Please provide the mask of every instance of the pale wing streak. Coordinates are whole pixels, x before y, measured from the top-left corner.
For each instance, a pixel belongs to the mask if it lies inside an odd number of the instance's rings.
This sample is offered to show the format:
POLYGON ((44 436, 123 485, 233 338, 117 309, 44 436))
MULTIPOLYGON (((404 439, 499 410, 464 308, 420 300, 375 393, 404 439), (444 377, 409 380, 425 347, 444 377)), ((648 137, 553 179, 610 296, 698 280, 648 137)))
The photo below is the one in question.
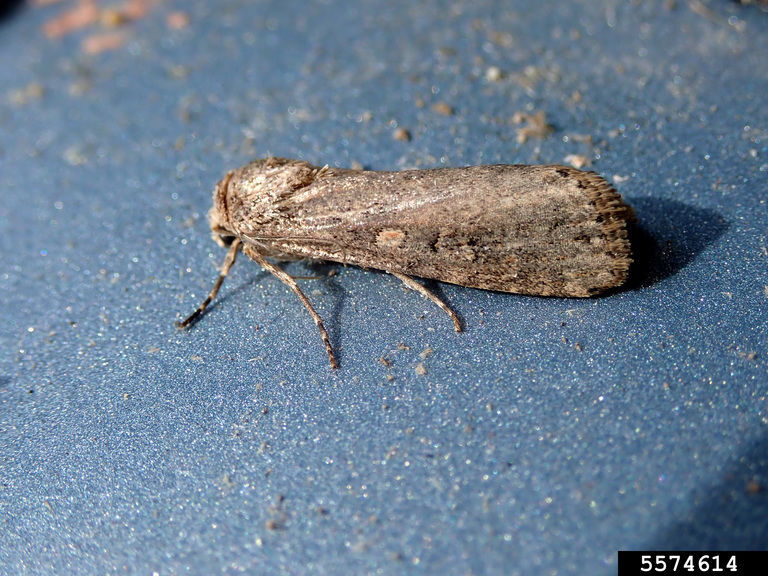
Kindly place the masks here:
MULTIPOLYGON (((311 216, 300 219, 302 226, 308 229, 320 230, 337 229, 341 227, 350 228, 367 227, 379 222, 383 225, 391 225, 402 218, 392 215, 405 214, 414 214, 423 210, 428 210, 428 206, 453 201, 456 193, 439 195, 430 195, 426 189, 423 195, 413 195, 400 198, 397 202, 390 204, 378 205, 361 210, 351 211, 326 211, 320 216, 311 216)), ((466 191, 457 190, 458 194, 466 191)))

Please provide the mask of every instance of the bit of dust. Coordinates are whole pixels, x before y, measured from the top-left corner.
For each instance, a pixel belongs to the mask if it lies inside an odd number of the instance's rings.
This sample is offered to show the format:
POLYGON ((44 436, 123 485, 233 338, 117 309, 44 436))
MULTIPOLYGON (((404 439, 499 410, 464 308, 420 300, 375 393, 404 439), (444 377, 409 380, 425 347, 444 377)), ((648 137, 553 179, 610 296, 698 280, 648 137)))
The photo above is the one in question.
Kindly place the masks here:
POLYGON ((564 162, 578 169, 591 165, 591 159, 584 155, 574 154, 569 154, 564 158, 564 162))
POLYGON ((450 105, 445 102, 440 101, 432 105, 432 110, 437 113, 446 116, 450 116, 454 114, 454 110, 450 105))
POLYGON ((486 81, 491 82, 498 82, 503 78, 503 74, 500 68, 496 66, 490 66, 485 73, 485 77, 486 81))
POLYGON ((107 27, 118 27, 125 24, 129 21, 128 17, 126 13, 116 8, 111 7, 102 10, 99 16, 99 21, 102 26, 107 27))
POLYGON ((431 347, 428 346, 425 350, 420 353, 420 358, 425 359, 433 355, 434 351, 431 347))
POLYGON ((400 141, 411 141, 411 135, 409 131, 401 127, 399 127, 393 131, 393 139, 400 141))
MULTIPOLYGON (((125 0, 120 3, 108 2, 104 0, 35 0, 33 6, 43 7, 66 2, 68 6, 62 8, 58 14, 45 21, 42 31, 50 39, 57 39, 72 33, 91 28, 89 35, 81 43, 81 50, 86 54, 95 54, 121 48, 129 38, 126 33, 108 32, 104 30, 128 27, 131 23, 144 18, 164 0, 125 0), (98 26, 102 31, 92 30, 98 26)), ((166 14, 166 27, 171 30, 186 28, 189 24, 189 17, 185 12, 176 10, 166 14)))
POLYGON ((166 24, 169 29, 174 30, 179 30, 185 28, 189 25, 190 21, 189 16, 185 12, 179 11, 175 11, 168 14, 166 18, 166 24))
POLYGON ((419 362, 416 366, 414 370, 418 375, 425 375, 427 374, 427 370, 423 363, 419 362))
POLYGON ((39 99, 43 97, 45 92, 43 85, 38 82, 33 82, 21 89, 10 91, 9 98, 10 103, 16 106, 22 106, 28 104, 30 101, 39 99))
POLYGON ((538 110, 531 114, 523 112, 518 112, 514 114, 511 120, 512 124, 525 124, 517 129, 517 133, 516 140, 518 144, 522 144, 532 138, 539 139, 543 139, 554 132, 554 128, 547 122, 546 115, 543 110, 538 110))
POLYGON ((47 37, 52 39, 61 37, 71 32, 93 25, 99 21, 99 8, 95 3, 83 2, 78 2, 76 6, 68 9, 57 16, 47 21, 43 27, 43 31, 47 37))
POLYGON ((82 51, 86 54, 98 54, 107 51, 115 50, 121 47, 126 42, 126 35, 122 32, 117 31, 113 32, 97 33, 89 36, 84 39, 81 44, 82 51))

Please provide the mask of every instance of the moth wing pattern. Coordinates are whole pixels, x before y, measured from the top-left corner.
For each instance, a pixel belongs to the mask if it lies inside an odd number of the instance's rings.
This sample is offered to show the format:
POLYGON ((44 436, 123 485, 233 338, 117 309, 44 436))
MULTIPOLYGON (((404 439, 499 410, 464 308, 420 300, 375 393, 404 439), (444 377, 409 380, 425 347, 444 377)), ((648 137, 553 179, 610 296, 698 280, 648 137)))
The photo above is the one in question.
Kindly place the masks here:
POLYGON ((246 220, 262 222, 258 229, 241 231, 242 239, 282 258, 307 258, 327 260, 442 281, 477 288, 536 295, 583 297, 594 295, 625 282, 632 257, 625 225, 633 213, 611 186, 596 174, 562 166, 505 165, 380 172, 317 168, 301 162, 302 176, 287 177, 270 205, 270 217, 265 218, 263 207, 257 204, 246 220))

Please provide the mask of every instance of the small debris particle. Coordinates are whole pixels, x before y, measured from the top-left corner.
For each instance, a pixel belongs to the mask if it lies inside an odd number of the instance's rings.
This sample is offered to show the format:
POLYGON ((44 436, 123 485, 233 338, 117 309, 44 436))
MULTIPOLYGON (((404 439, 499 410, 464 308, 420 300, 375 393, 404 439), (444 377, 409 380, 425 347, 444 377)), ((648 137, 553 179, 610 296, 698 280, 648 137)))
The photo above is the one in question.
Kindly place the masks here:
POLYGON ((45 23, 43 27, 43 31, 47 37, 52 39, 61 37, 70 32, 87 27, 95 23, 99 20, 99 7, 94 3, 81 2, 74 7, 63 12, 45 23))
POLYGON ((71 146, 65 150, 63 156, 65 161, 72 166, 78 166, 83 165, 87 163, 87 157, 78 146, 71 146))
POLYGON ((516 113, 512 118, 513 124, 525 124, 521 127, 517 129, 517 143, 522 144, 532 138, 539 139, 543 139, 553 132, 554 128, 547 122, 545 111, 539 110, 532 114, 520 113, 516 113))
POLYGON ((156 3, 154 0, 127 0, 122 7, 124 14, 131 19, 139 19, 144 17, 148 14, 149 8, 149 4, 156 3))
POLYGON ((102 26, 115 28, 125 24, 129 21, 127 14, 114 7, 113 7, 103 9, 100 13, 99 20, 102 26))
POLYGON ((587 156, 583 155, 573 154, 569 154, 564 158, 564 162, 578 169, 591 165, 591 160, 587 156))
POLYGON ((415 370, 416 374, 421 375, 425 375, 427 374, 427 370, 423 363, 418 363, 415 368, 415 370))
POLYGON ((441 101, 436 103, 432 105, 432 110, 437 113, 446 116, 450 116, 454 114, 454 110, 450 105, 446 103, 441 101))
POLYGON ((43 85, 37 82, 33 82, 21 89, 12 91, 9 96, 9 99, 12 104, 18 106, 22 106, 27 104, 32 100, 40 99, 45 93, 43 85))
POLYGON ((748 493, 752 494, 756 494, 762 491, 762 487, 758 481, 754 479, 749 482, 748 483, 746 488, 748 493))
POLYGON ((431 347, 428 346, 425 350, 420 353, 420 358, 425 359, 433 355, 434 351, 431 347))
POLYGON ((392 361, 383 356, 382 355, 379 359, 380 364, 384 365, 383 366, 388 368, 392 366, 392 361))
POLYGON ((189 25, 190 21, 188 14, 182 11, 173 11, 168 14, 166 18, 166 24, 169 29, 174 30, 179 30, 185 28, 189 25))
POLYGON ((410 346, 407 345, 401 342, 400 341, 397 345, 397 349, 401 351, 408 351, 410 350, 410 346))
POLYGON ((358 161, 352 161, 349 167, 353 170, 363 170, 364 168, 363 164, 358 161))
POLYGON ((581 352, 582 350, 582 346, 580 342, 576 342, 574 343, 574 347, 577 351, 581 352))
POLYGON ((108 51, 115 50, 123 46, 126 40, 126 36, 121 31, 114 31, 116 32, 98 33, 89 36, 84 39, 81 46, 83 52, 87 54, 97 54, 108 51))
POLYGON ((170 76, 176 79, 181 79, 185 78, 189 75, 189 71, 187 67, 183 65, 175 65, 170 68, 170 76))
POLYGON ((269 519, 265 524, 265 526, 268 530, 272 531, 276 531, 282 529, 282 525, 277 521, 273 519, 269 519))
POLYGON ((490 66, 485 73, 485 79, 490 82, 497 82, 502 79, 503 75, 499 67, 495 66, 490 66))
POLYGON ((401 127, 399 127, 393 131, 393 139, 400 141, 411 141, 411 135, 409 131, 401 127))

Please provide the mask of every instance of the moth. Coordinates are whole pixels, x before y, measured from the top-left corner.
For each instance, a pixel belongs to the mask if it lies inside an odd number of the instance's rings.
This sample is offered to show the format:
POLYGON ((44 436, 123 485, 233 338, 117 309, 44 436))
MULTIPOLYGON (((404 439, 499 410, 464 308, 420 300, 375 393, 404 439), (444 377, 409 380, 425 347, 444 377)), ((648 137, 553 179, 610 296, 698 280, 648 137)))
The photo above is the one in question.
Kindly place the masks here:
POLYGON ((313 166, 307 161, 268 157, 227 173, 215 188, 209 219, 214 241, 229 249, 219 276, 206 300, 187 318, 176 325, 184 329, 200 317, 217 294, 240 251, 283 282, 299 297, 318 327, 333 369, 339 366, 322 319, 293 278, 275 262, 307 259, 337 262, 385 271, 434 302, 450 316, 457 332, 463 328, 454 310, 414 277, 435 280, 480 289, 540 296, 589 297, 624 284, 632 261, 627 225, 634 213, 608 182, 595 173, 557 165, 495 165, 396 171, 366 171, 313 166))

